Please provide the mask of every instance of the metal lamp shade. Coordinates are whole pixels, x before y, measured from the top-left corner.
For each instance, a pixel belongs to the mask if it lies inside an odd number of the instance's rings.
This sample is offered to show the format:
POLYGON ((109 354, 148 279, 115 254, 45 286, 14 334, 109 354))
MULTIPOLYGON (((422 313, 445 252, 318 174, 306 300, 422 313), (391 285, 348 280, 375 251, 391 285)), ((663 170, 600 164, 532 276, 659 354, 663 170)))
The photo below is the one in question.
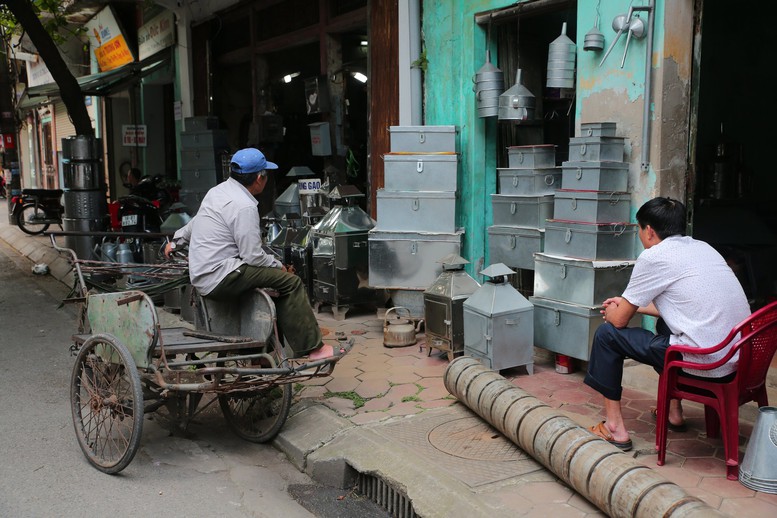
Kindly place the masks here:
POLYGON ((473 78, 474 85, 473 89, 476 95, 476 101, 479 117, 487 117, 498 116, 499 98, 504 89, 504 81, 503 72, 490 62, 490 51, 487 51, 486 58, 486 62, 478 71, 473 78))
POLYGON ((777 407, 765 406, 760 408, 747 449, 739 469, 739 481, 745 486, 752 490, 774 494, 777 494, 777 407))
POLYGON ((550 44, 547 71, 547 87, 556 88, 574 88, 575 84, 574 76, 575 72, 576 46, 574 42, 566 36, 567 25, 565 21, 562 25, 561 35, 550 44))
POLYGON ((503 120, 520 122, 534 119, 536 104, 536 98, 526 87, 521 84, 521 69, 516 70, 516 84, 499 96, 498 120, 503 120))

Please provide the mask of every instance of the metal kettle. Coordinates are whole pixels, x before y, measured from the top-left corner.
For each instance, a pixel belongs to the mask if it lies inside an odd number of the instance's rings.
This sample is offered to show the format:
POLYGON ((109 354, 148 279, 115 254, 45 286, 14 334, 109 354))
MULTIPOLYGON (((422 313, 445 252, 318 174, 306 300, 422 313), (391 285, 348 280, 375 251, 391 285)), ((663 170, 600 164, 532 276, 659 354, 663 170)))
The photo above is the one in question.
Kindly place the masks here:
POLYGON ((392 307, 386 311, 384 318, 384 324, 383 328, 384 336, 384 347, 403 347, 413 345, 417 342, 416 335, 416 328, 411 317, 411 313, 409 309, 404 307, 392 307), (406 312, 407 317, 399 316, 400 310, 406 312), (389 316, 393 311, 394 315, 390 320, 389 316))

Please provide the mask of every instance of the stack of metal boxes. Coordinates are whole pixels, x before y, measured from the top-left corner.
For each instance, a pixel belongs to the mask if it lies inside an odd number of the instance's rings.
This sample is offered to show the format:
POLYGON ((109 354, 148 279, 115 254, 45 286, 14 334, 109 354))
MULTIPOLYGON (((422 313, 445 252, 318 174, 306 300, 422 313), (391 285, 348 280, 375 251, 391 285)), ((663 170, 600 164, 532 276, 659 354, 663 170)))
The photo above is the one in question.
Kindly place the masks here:
POLYGON ((594 332, 603 321, 600 312, 602 302, 609 297, 620 295, 628 283, 634 263, 636 225, 630 223, 630 196, 628 192, 628 164, 624 162, 624 138, 615 136, 615 122, 582 123, 583 137, 570 138, 569 161, 562 163, 561 189, 555 192, 553 218, 546 221, 544 252, 535 254, 535 274, 534 297, 529 298, 535 308, 535 345, 565 355, 587 361, 594 332))
POLYGON ((423 317, 423 291, 429 287, 443 271, 437 260, 449 254, 459 254, 463 229, 456 229, 456 200, 458 165, 456 150, 456 128, 452 126, 391 126, 390 131, 391 152, 384 156, 384 187, 377 192, 377 225, 369 234, 369 281, 371 287, 389 290, 394 304, 408 308, 415 319, 423 317))
POLYGON ((555 145, 535 145, 533 146, 512 146, 508 148, 508 168, 498 168, 499 194, 491 194, 494 225, 488 228, 489 244, 489 257, 492 264, 502 263, 512 268, 534 270, 534 253, 543 251, 545 220, 552 217, 554 192, 561 185, 561 170, 555 166, 555 145))
POLYGON ((228 155, 227 134, 225 130, 218 129, 218 122, 216 118, 210 117, 191 117, 184 120, 185 131, 181 132, 181 181, 180 200, 186 206, 190 214, 195 214, 199 208, 201 202, 208 190, 225 179, 224 170, 224 160, 228 155))

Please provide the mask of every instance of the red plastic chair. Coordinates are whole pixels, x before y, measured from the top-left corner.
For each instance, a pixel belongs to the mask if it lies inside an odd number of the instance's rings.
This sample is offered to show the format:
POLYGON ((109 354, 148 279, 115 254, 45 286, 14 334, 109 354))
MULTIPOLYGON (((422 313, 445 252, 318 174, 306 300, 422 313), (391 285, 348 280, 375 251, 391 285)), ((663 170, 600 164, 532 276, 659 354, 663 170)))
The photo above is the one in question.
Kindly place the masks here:
POLYGON ((705 404, 705 420, 708 437, 717 437, 722 424, 723 439, 728 480, 737 480, 739 468, 739 433, 738 410, 740 405, 755 400, 759 406, 769 406, 765 385, 766 375, 777 346, 777 302, 773 302, 757 311, 736 326, 722 342, 713 347, 700 349, 683 345, 673 345, 667 349, 664 368, 659 380, 656 436, 657 464, 661 466, 665 464, 669 400, 674 399, 684 399, 705 404), (725 364, 738 350, 739 354, 737 369, 734 377, 730 382, 724 383, 688 377, 681 374, 682 369, 710 370, 725 364), (724 357, 713 363, 703 364, 682 360, 682 353, 707 354, 719 351, 732 342, 741 333, 739 338, 724 357))

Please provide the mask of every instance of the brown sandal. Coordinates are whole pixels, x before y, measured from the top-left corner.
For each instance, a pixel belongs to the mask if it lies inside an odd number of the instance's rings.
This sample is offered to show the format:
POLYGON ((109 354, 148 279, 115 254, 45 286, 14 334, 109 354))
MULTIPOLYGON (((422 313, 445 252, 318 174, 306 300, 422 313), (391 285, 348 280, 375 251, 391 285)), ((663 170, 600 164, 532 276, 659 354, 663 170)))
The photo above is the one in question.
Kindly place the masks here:
POLYGON ((623 441, 624 442, 614 440, 611 433, 605 424, 605 420, 588 428, 590 432, 620 449, 625 452, 631 450, 633 445, 631 440, 623 441))

